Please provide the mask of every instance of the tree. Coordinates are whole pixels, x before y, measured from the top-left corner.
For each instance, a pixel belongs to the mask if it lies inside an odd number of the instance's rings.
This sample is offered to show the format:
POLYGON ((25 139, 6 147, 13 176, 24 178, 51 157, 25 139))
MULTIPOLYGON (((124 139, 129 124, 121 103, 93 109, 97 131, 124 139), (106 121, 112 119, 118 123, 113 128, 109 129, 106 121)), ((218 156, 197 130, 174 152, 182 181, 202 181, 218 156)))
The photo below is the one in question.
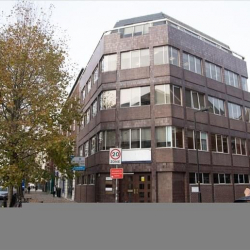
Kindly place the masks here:
POLYGON ((9 192, 8 203, 11 200, 13 187, 19 188, 23 179, 26 177, 30 179, 44 175, 43 171, 40 171, 41 167, 41 161, 37 159, 42 156, 43 160, 46 162, 48 157, 58 163, 58 167, 60 171, 70 173, 70 156, 72 153, 74 142, 74 138, 68 137, 61 133, 59 126, 65 131, 69 130, 70 126, 75 119, 78 123, 82 118, 78 111, 80 107, 78 99, 69 99, 66 89, 72 79, 72 71, 67 64, 68 57, 66 40, 55 36, 55 27, 50 24, 50 18, 52 11, 51 7, 49 17, 41 9, 39 13, 35 8, 34 3, 30 3, 25 1, 21 1, 16 4, 13 9, 10 16, 6 18, 6 23, 0 27, 0 141, 0 179, 5 186, 9 186, 9 192), (64 154, 60 156, 58 149, 64 154))

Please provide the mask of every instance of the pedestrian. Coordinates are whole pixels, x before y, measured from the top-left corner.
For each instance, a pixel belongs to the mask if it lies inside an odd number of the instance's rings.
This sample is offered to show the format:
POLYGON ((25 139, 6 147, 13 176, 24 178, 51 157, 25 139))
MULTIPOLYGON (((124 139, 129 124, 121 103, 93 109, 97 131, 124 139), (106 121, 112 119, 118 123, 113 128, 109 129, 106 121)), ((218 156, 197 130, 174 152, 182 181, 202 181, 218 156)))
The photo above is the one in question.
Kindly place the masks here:
POLYGON ((28 189, 28 193, 29 195, 30 191, 31 188, 29 184, 28 189))
POLYGON ((56 189, 56 185, 55 184, 53 191, 53 197, 55 197, 56 191, 57 187, 56 189))
POLYGON ((36 184, 35 189, 36 192, 38 188, 38 187, 36 184))
POLYGON ((3 199, 2 207, 7 207, 7 197, 5 195, 3 199))

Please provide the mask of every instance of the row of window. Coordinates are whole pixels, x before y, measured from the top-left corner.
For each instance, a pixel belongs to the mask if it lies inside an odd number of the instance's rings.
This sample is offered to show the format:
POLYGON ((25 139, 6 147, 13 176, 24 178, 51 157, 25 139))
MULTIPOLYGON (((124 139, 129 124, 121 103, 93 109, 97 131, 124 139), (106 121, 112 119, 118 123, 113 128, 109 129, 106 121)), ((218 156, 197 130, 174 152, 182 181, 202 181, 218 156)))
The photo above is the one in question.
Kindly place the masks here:
MULTIPOLYGON (((128 69, 141 67, 145 67, 150 65, 150 56, 149 49, 139 49, 134 51, 121 52, 121 69, 128 69)), ((159 47, 154 47, 154 65, 171 64, 175 65, 180 67, 180 54, 179 50, 171 46, 163 46, 159 47)), ((202 59, 198 57, 185 52, 183 52, 183 68, 198 74, 203 75, 202 59)), ((222 73, 222 67, 207 61, 205 63, 205 70, 204 75, 209 78, 213 79, 220 82, 223 82, 222 73)), ((102 72, 113 71, 117 71, 117 54, 113 54, 109 55, 105 55, 101 61, 102 67, 102 72)), ((229 85, 240 88, 239 75, 229 70, 225 69, 224 72, 224 82, 229 85)), ((243 90, 248 91, 247 84, 247 78, 241 76, 241 84, 243 90)))
POLYGON ((79 185, 84 184, 82 185, 87 185, 89 184, 94 185, 95 183, 95 174, 89 174, 91 175, 87 175, 77 176, 76 179, 76 184, 79 185))
POLYGON ((169 21, 158 21, 151 23, 147 23, 118 29, 110 31, 112 32, 110 33, 120 33, 120 37, 122 38, 139 36, 140 35, 144 35, 149 33, 149 27, 154 26, 161 25, 169 23, 171 26, 184 32, 194 37, 222 50, 228 53, 232 53, 231 51, 225 48, 218 44, 214 43, 214 42, 203 37, 191 31, 169 21))
MULTIPOLYGON (((225 101, 212 96, 208 96, 208 101, 206 106, 205 94, 192 90, 186 89, 185 92, 186 107, 188 107, 199 110, 207 106, 209 107, 209 112, 218 115, 225 116, 225 101)), ((124 89, 121 89, 120 94, 120 107, 134 107, 139 106, 150 105, 150 86, 146 86, 144 87, 140 87, 124 89)), ((182 105, 182 89, 178 86, 170 84, 166 84, 162 85, 156 85, 154 97, 155 97, 155 104, 171 104, 182 105)), ((116 107, 116 90, 103 91, 99 97, 99 104, 100 110, 112 109, 116 107)), ((228 114, 229 118, 239 120, 243 120, 243 109, 240 105, 228 102, 228 114)), ((91 105, 89 109, 86 111, 82 125, 84 126, 90 122, 90 119, 95 117, 97 113, 98 109, 97 102, 97 98, 91 105)), ((250 108, 245 107, 245 121, 250 123, 250 108)))
MULTIPOLYGON (((133 129, 125 129, 121 130, 120 134, 121 138, 121 149, 136 149, 151 148, 151 128, 135 128, 133 129)), ((108 150, 116 146, 116 135, 115 130, 110 130, 106 131, 102 131, 93 137, 83 145, 79 146, 79 156, 83 156, 87 157, 99 151, 104 150, 108 150)), ((156 127, 155 131, 156 147, 159 148, 165 147, 170 148, 184 148, 184 129, 179 127, 169 126, 165 126, 163 127, 156 127)), ((195 132, 192 130, 187 130, 187 149, 197 149, 201 151, 208 151, 208 134, 205 132, 197 131, 197 144, 195 138, 195 132)), ((211 134, 211 148, 213 152, 222 153, 229 153, 229 144, 228 136, 216 134, 211 134)), ((247 155, 246 148, 246 140, 241 138, 231 137, 231 148, 232 154, 241 155, 247 155)))
MULTIPOLYGON (((208 173, 200 173, 198 178, 198 173, 189 173, 189 183, 192 184, 197 184, 198 182, 198 180, 203 184, 209 184, 211 183, 210 178, 210 174, 208 173)), ((214 173, 213 176, 213 183, 218 184, 230 184, 232 183, 231 178, 231 174, 219 173, 214 173)), ((246 174, 234 174, 234 183, 239 184, 248 184, 249 182, 249 176, 246 174)))
MULTIPOLYGON (((121 54, 121 69, 128 69, 141 67, 145 67, 150 65, 150 58, 149 49, 141 49, 137 50, 123 52, 121 54)), ((159 47, 154 47, 154 65, 171 64, 180 66, 180 55, 179 50, 171 46, 163 46, 159 47)), ((194 72, 198 74, 202 74, 202 59, 190 54, 183 52, 183 68, 190 71, 194 72)), ((205 73, 206 77, 213 79, 217 81, 222 82, 222 67, 216 65, 212 63, 205 61, 205 73)), ((117 69, 117 54, 113 54, 109 55, 105 55, 101 62, 101 72, 116 71, 117 69)), ((96 67, 92 75, 86 84, 82 91, 82 98, 83 100, 90 91, 92 86, 97 82, 98 78, 98 67, 96 67)), ((239 75, 235 73, 225 69, 225 84, 233 86, 239 88, 239 75)), ((241 76, 241 86, 244 91, 248 91, 247 82, 247 78, 241 76)))

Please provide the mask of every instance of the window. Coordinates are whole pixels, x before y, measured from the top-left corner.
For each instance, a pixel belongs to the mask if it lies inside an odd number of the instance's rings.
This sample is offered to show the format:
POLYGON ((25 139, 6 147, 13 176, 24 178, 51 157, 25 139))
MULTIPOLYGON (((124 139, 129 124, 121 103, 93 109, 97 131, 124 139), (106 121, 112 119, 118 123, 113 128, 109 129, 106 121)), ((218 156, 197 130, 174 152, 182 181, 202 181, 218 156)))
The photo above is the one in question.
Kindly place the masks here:
POLYGON ((78 152, 79 156, 82 157, 83 157, 83 145, 81 145, 80 147, 79 145, 78 152))
POLYGON ((228 143, 227 136, 215 134, 211 134, 211 142, 212 150, 213 152, 224 153, 228 153, 228 143))
POLYGON ((178 127, 166 126, 168 127, 156 127, 156 147, 165 147, 178 148, 182 148, 184 147, 183 142, 183 129, 178 127))
POLYGON ((250 122, 250 108, 245 107, 245 120, 246 122, 250 122))
POLYGON ((94 71, 93 76, 94 74, 93 80, 94 78, 94 85, 98 80, 98 66, 97 66, 94 71))
POLYGON ((181 92, 181 88, 177 86, 168 84, 164 84, 166 85, 156 85, 155 88, 155 104, 172 104, 181 105, 182 103, 181 92))
POLYGON ((130 37, 135 36, 144 35, 150 32, 149 31, 150 24, 145 24, 143 25, 139 25, 131 27, 130 27, 119 29, 119 33, 121 34, 121 38, 130 37))
POLYGON ((246 174, 234 174, 234 183, 239 184, 245 184, 247 183, 248 185, 249 181, 249 176, 246 174))
POLYGON ((189 183, 192 184, 197 184, 199 179, 200 182, 200 183, 205 184, 209 184, 210 182, 209 173, 201 173, 199 174, 199 178, 198 177, 198 173, 189 173, 189 183))
POLYGON ((90 121, 90 109, 88 109, 86 113, 86 123, 87 125, 90 121))
POLYGON ((214 113, 212 114, 222 115, 224 116, 225 114, 224 101, 220 99, 214 97, 208 96, 208 100, 209 112, 214 113))
POLYGON ((86 87, 84 87, 81 94, 82 96, 82 100, 84 100, 86 95, 85 88, 86 87))
POLYGON ((89 93, 91 89, 91 77, 87 83, 87 92, 89 93))
POLYGON ((131 129, 121 130, 121 148, 124 149, 129 149, 138 148, 136 149, 145 148, 151 148, 151 132, 150 128, 140 128, 136 129, 131 129))
MULTIPOLYGON (((197 144, 198 150, 204 151, 208 151, 208 146, 207 133, 199 131, 197 131, 197 144)), ((193 130, 188 130, 188 134, 187 132, 188 138, 188 149, 196 149, 195 136, 195 134, 193 130)))
POLYGON ((142 50, 137 50, 126 52, 121 53, 121 69, 127 69, 141 67, 145 67, 150 65, 149 56, 149 49, 140 49, 142 50))
POLYGON ((87 141, 84 145, 85 158, 86 157, 90 156, 89 155, 89 141, 87 141))
POLYGON ((230 103, 228 103, 229 118, 238 120, 242 120, 242 113, 241 106, 236 104, 230 103))
POLYGON ((132 107, 137 106, 150 105, 150 86, 146 86, 146 87, 133 88, 127 89, 121 89, 120 95, 121 103, 121 107, 132 107))
POLYGON ((215 185, 216 184, 230 184, 231 182, 231 176, 232 175, 228 174, 214 173, 213 176, 215 185))
POLYGON ((105 55, 103 58, 101 63, 102 67, 102 72, 115 71, 116 71, 117 67, 117 54, 114 54, 110 55, 105 55))
POLYGON ((205 95, 191 90, 186 89, 186 106, 194 109, 199 109, 199 110, 205 107, 205 95))
POLYGON ((176 49, 170 46, 164 46, 160 47, 155 47, 154 50, 154 65, 168 64, 172 64, 177 66, 181 65, 179 63, 179 50, 176 49))
POLYGON ((191 71, 198 74, 202 74, 201 65, 201 59, 190 54, 184 52, 183 55, 183 65, 184 69, 191 71))
POLYGON ((242 88, 244 91, 248 91, 247 78, 243 77, 241 77, 241 82, 242 88))
POLYGON ((96 116, 97 112, 97 100, 95 100, 91 106, 92 111, 91 112, 92 118, 96 116))
POLYGON ((92 155, 96 153, 96 136, 95 136, 91 138, 90 141, 90 154, 92 155))
POLYGON ((115 148, 116 144, 116 137, 115 130, 111 130, 107 131, 102 131, 98 133, 98 150, 109 150, 111 148, 115 148))
POLYGON ((110 177, 106 177, 105 180, 105 189, 106 193, 112 193, 113 189, 112 178, 110 177))
POLYGON ((221 69, 222 68, 214 64, 207 62, 205 62, 206 73, 206 77, 213 79, 217 81, 222 82, 221 69))
POLYGON ((229 85, 239 88, 238 75, 230 71, 225 69, 225 82, 228 86, 229 85))
POLYGON ((113 90, 109 91, 105 91, 101 93, 100 98, 100 110, 111 109, 116 107, 116 90, 113 90))
POLYGON ((93 184, 91 185, 95 184, 95 174, 91 174, 90 177, 90 184, 93 184))
POLYGON ((88 184, 88 177, 89 176, 85 175, 83 177, 83 184, 86 185, 88 184))
POLYGON ((246 155, 246 140, 244 139, 233 137, 231 137, 231 142, 232 154, 242 155, 246 155))

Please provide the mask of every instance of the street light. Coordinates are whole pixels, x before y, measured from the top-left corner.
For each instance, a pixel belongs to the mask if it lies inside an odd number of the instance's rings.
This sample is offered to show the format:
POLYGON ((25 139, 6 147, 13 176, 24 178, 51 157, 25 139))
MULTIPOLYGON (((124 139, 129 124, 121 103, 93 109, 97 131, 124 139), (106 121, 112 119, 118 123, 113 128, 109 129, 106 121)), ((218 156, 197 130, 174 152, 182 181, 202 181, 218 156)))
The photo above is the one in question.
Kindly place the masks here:
POLYGON ((195 138, 196 154, 197 161, 198 177, 198 202, 200 203, 202 202, 201 199, 200 182, 200 172, 199 161, 198 150, 197 139, 196 122, 196 114, 199 112, 205 112, 209 111, 209 107, 204 107, 206 108, 203 108, 194 112, 194 120, 195 134, 195 138))

